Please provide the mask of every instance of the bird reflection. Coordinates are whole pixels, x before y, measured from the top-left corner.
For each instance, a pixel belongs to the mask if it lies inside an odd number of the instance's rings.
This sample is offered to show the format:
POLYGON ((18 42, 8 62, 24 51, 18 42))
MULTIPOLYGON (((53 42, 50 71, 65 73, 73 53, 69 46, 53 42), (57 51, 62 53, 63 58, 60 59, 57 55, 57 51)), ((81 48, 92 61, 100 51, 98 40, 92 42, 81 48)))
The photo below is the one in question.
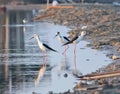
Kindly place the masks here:
POLYGON ((68 76, 67 71, 70 71, 70 62, 67 61, 67 58, 65 58, 64 61, 63 61, 58 65, 57 74, 59 77, 61 76, 62 72, 65 72, 64 77, 67 77, 68 76))
POLYGON ((38 73, 37 78, 35 80, 35 86, 37 86, 38 85, 40 80, 43 76, 46 70, 46 65, 43 65, 40 69, 38 73))
MULTIPOLYGON (((38 35, 36 34, 33 35, 35 36, 30 39, 35 38, 37 40, 38 44, 39 47, 43 54, 43 55, 45 58, 44 53, 48 52, 47 51, 46 49, 48 49, 52 51, 57 52, 57 51, 50 47, 48 45, 41 42, 38 35)), ((35 80, 35 87, 38 83, 39 85, 39 80, 43 77, 43 73, 44 74, 46 70, 47 61, 44 57, 43 60, 44 59, 43 63, 44 62, 42 67, 40 69, 38 73, 38 75, 36 79, 35 80)))
POLYGON ((64 44, 62 45, 64 46, 69 44, 74 43, 75 47, 74 48, 74 59, 75 71, 76 73, 76 44, 80 42, 84 37, 86 35, 86 31, 82 31, 80 34, 76 34, 72 39, 64 44))

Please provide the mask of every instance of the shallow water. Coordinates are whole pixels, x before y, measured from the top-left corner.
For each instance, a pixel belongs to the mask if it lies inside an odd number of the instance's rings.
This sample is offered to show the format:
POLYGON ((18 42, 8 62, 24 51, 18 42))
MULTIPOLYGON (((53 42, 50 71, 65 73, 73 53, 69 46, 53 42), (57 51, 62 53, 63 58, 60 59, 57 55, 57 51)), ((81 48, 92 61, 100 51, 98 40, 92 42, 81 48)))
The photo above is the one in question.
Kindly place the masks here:
MULTIPOLYGON (((24 25, 20 23, 15 26, 15 24, 6 25, 2 24, 1 28, 7 32, 7 29, 9 29, 9 35, 10 33, 9 39, 11 40, 7 41, 7 37, 1 37, 2 43, 1 41, 0 52, 0 94, 32 94, 32 92, 36 92, 38 93, 45 94, 51 91, 58 93, 59 92, 63 92, 73 88, 75 86, 75 82, 78 82, 72 73, 74 69, 74 46, 73 44, 69 45, 70 48, 68 49, 66 53, 66 58, 62 53, 64 49, 64 48, 61 43, 59 43, 57 39, 54 36, 57 31, 61 32, 61 35, 66 35, 67 37, 67 31, 71 29, 68 28, 63 26, 55 25, 50 23, 32 22, 28 22, 28 23, 24 25), (43 42, 47 44, 58 51, 58 53, 47 51, 47 62, 49 65, 47 69, 42 78, 37 86, 35 86, 34 81, 38 74, 38 72, 41 66, 44 62, 43 61, 43 55, 39 48, 35 39, 29 39, 34 36, 33 35, 34 33, 38 34, 42 42, 43 42), (69 77, 64 77, 65 72, 66 74, 67 72, 68 76, 69 77), (18 34, 16 33, 19 32, 18 34)), ((107 52, 105 51, 101 51, 90 49, 85 46, 89 43, 83 40, 81 42, 77 44, 76 63, 77 61, 77 70, 83 74, 85 74, 93 72, 99 68, 110 63, 111 61, 105 56, 107 52)), ((1 32, 1 34, 6 34, 2 32, 1 32)))

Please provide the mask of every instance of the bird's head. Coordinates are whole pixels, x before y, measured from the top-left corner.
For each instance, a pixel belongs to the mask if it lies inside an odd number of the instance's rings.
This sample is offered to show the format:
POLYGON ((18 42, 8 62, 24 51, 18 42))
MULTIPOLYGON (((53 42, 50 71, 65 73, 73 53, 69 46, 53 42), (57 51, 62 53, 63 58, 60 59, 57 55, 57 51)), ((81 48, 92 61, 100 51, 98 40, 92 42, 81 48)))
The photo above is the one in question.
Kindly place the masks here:
POLYGON ((37 39, 38 37, 38 35, 36 34, 34 34, 34 38, 37 39))
POLYGON ((30 40, 34 38, 37 39, 38 37, 37 33, 36 35, 35 33, 34 36, 30 38, 30 40))
POLYGON ((60 33, 61 32, 57 32, 55 35, 56 38, 60 33))

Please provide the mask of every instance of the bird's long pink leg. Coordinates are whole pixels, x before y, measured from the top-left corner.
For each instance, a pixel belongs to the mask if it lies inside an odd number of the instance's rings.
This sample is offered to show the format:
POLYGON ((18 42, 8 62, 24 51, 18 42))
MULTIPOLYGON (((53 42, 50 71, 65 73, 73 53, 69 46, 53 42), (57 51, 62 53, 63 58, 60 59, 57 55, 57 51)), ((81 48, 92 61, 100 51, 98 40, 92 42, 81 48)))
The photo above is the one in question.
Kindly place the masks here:
POLYGON ((67 49, 68 51, 69 45, 67 45, 67 48, 65 45, 65 49, 63 53, 61 54, 66 54, 67 49))
POLYGON ((65 52, 64 50, 65 54, 64 52, 65 55, 65 59, 66 57, 66 45, 65 48, 65 52))
POLYGON ((76 45, 75 43, 74 54, 74 60, 75 70, 75 74, 76 72, 76 45))

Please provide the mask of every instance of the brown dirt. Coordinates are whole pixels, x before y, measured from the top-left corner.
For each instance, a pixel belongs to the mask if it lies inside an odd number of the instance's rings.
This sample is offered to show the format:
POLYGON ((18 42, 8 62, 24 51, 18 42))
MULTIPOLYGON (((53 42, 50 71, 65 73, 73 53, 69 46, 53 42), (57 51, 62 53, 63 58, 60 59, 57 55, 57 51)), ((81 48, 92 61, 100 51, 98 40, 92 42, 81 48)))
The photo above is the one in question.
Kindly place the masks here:
POLYGON ((76 7, 74 8, 67 9, 69 8, 63 9, 50 9, 44 12, 42 15, 51 14, 51 13, 56 15, 54 15, 49 17, 47 17, 47 19, 52 20, 55 24, 59 24, 67 26, 73 28, 72 32, 68 32, 74 34, 74 28, 78 27, 77 28, 79 29, 76 31, 81 31, 80 27, 84 25, 87 25, 88 27, 86 30, 88 34, 87 33, 86 40, 92 40, 91 45, 92 46, 96 48, 99 48, 99 46, 104 45, 109 45, 113 46, 118 47, 118 51, 119 50, 120 42, 120 23, 120 7, 115 6, 111 5, 97 5, 93 4, 87 5, 89 4, 82 5, 82 4, 78 6, 74 6, 76 7))
MULTIPOLYGON (((78 4, 80 5, 75 5, 75 8, 65 9, 49 9, 39 15, 44 15, 52 13, 56 14, 51 16, 40 20, 42 20, 46 19, 51 21, 55 23, 55 24, 59 24, 67 26, 71 28, 73 28, 73 30, 69 31, 68 32, 71 37, 73 35, 77 32, 75 31, 80 32, 82 26, 87 25, 88 27, 89 28, 85 29, 87 32, 87 36, 86 34, 85 40, 90 42, 90 44, 88 46, 95 49, 104 50, 109 50, 110 53, 107 55, 105 56, 109 56, 112 60, 113 58, 113 62, 104 68, 100 68, 105 71, 103 72, 108 72, 118 70, 120 70, 120 33, 120 6, 107 5, 95 4, 78 4), (77 30, 74 29, 77 27, 77 30), (113 57, 114 55, 114 59, 113 57)), ((104 93, 108 91, 106 91, 101 93, 94 93, 98 91, 93 91, 93 93, 79 93, 82 94, 108 94, 108 93, 104 93)), ((97 70, 96 73, 101 72, 101 71, 101 70, 97 70)), ((73 93, 76 94, 80 94, 78 93, 73 93)), ((118 94, 119 93, 114 93, 114 94, 118 94)), ((69 94, 71 93, 67 93, 65 94, 69 94)), ((112 94, 110 92, 109 94, 112 94)), ((115 91, 117 92, 117 90, 115 91)))
MULTIPOLYGON (((111 58, 112 58, 112 55, 118 55, 115 57, 119 57, 120 55, 120 7, 118 6, 109 5, 97 4, 78 4, 80 5, 76 5, 75 8, 57 9, 50 9, 40 14, 40 15, 55 14, 51 16, 46 18, 40 19, 41 20, 47 19, 50 20, 56 24, 59 24, 67 26, 71 28, 73 28, 73 30, 69 31, 68 32, 70 36, 72 36, 77 32, 75 31, 79 32, 81 31, 81 27, 85 25, 89 26, 87 27, 89 28, 85 29, 87 32, 87 34, 85 38, 88 41, 90 41, 90 43, 88 46, 95 49, 106 50, 106 49, 111 51, 111 54, 107 55, 108 56, 111 58), (74 29, 77 28, 77 30, 74 29)), ((119 60, 119 58, 116 59, 119 60)))

